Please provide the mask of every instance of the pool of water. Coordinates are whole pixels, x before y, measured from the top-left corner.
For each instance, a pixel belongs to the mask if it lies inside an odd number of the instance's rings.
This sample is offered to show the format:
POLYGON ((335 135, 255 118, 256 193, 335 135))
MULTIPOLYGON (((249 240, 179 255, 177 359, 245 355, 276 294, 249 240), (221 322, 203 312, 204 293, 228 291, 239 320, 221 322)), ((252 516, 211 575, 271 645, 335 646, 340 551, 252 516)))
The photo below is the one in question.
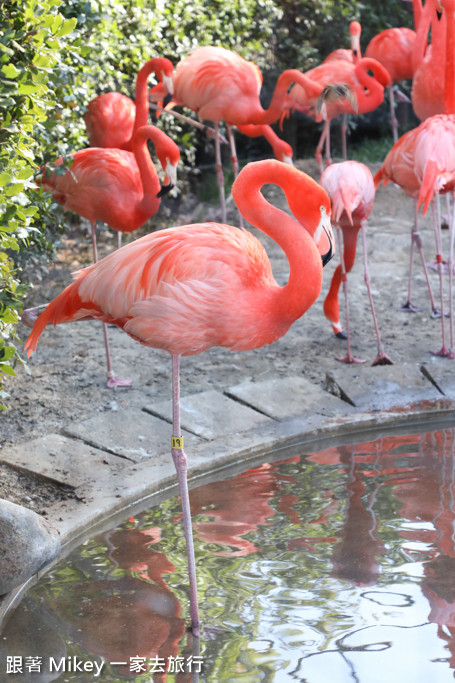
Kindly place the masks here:
POLYGON ((184 538, 178 498, 130 517, 122 524, 85 542, 33 587, 5 625, 0 641, 0 681, 177 681, 244 682, 277 681, 388 683, 436 683, 454 680, 455 663, 455 429, 386 436, 369 442, 345 445, 303 455, 293 454, 278 462, 266 462, 221 482, 209 483, 191 491, 201 615, 204 631, 198 644, 187 629, 188 600, 184 538))

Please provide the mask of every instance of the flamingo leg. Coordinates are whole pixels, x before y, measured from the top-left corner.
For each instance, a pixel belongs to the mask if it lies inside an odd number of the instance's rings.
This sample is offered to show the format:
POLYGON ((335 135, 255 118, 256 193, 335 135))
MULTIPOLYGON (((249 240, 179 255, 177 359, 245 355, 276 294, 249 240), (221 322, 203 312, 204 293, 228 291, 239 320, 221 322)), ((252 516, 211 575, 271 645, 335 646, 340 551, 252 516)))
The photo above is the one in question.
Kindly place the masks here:
POLYGON ((368 267, 367 256, 366 233, 366 227, 364 222, 362 222, 361 230, 362 232, 363 256, 364 260, 364 278, 368 293, 377 340, 378 348, 378 353, 371 366, 393 364, 393 362, 385 352, 381 340, 374 307, 370 284, 370 277, 368 267))
POLYGON ((325 154, 326 166, 327 166, 331 165, 332 161, 331 157, 330 136, 330 120, 328 119, 324 122, 327 127, 327 132, 325 142, 325 154))
MULTIPOLYGON (((131 386, 131 380, 125 379, 117 378, 113 372, 109 345, 107 324, 102 322, 105 347, 107 371, 106 374, 108 378, 106 385, 108 388, 125 387, 131 386)), ((98 262, 98 258, 96 236, 96 227, 95 222, 91 222, 91 232, 94 264, 98 262)))
POLYGON ((322 160, 322 153, 327 135, 329 132, 329 122, 325 119, 322 132, 316 148, 315 154, 315 158, 317 162, 321 175, 323 174, 324 168, 322 160))
MULTIPOLYGON (((233 167, 234 179, 238 176, 239 168, 238 160, 236 151, 235 138, 233 130, 231 125, 227 124, 228 137, 230 146, 231 154, 232 165, 233 167)), ((239 210, 239 227, 244 227, 244 220, 239 210)))
POLYGON ((454 254, 455 230, 455 212, 448 212, 452 214, 450 222, 449 260, 448 264, 449 268, 449 303, 450 337, 450 343, 449 358, 455 358, 454 345, 454 337, 453 314, 453 276, 454 254))
POLYGON ((122 245, 122 232, 120 231, 118 231, 117 244, 117 248, 120 249, 122 245))
POLYGON ((413 276, 413 264, 414 246, 417 246, 421 260, 429 294, 432 313, 430 316, 434 318, 439 317, 440 313, 436 306, 430 283, 428 271, 423 252, 422 240, 418 228, 418 219, 417 200, 414 200, 414 222, 411 231, 411 237, 410 260, 408 286, 408 296, 407 301, 399 310, 407 312, 416 312, 422 309, 413 305, 411 301, 411 292, 413 276))
POLYGON ((225 199, 224 180, 224 176, 222 168, 221 157, 221 146, 219 130, 219 124, 217 121, 215 124, 215 129, 216 133, 215 138, 216 167, 217 179, 219 188, 220 202, 221 206, 222 222, 226 224, 226 204, 225 199))
POLYGON ((398 124, 395 113, 395 102, 394 98, 393 87, 391 83, 387 88, 389 96, 390 110, 391 122, 393 137, 394 145, 398 140, 398 124))
POLYGON ((434 231, 436 250, 436 260, 438 268, 440 287, 441 313, 442 341, 442 345, 440 350, 435 352, 431 351, 433 355, 448 357, 450 353, 446 346, 445 339, 444 311, 443 292, 443 266, 441 233, 440 216, 440 195, 436 193, 436 207, 433 199, 432 210, 434 231))
POLYGON ((346 112, 342 114, 341 134, 342 154, 343 160, 347 160, 347 127, 348 115, 346 112))
POLYGON ((181 500, 188 567, 190 590, 190 608, 192 624, 192 631, 195 636, 199 636, 199 629, 200 625, 197 590, 196 569, 191 516, 187 476, 187 458, 183 448, 183 439, 181 435, 180 418, 180 380, 179 371, 181 358, 177 355, 172 355, 172 436, 171 451, 178 478, 181 500))
POLYGON ((355 358, 352 354, 351 350, 350 337, 349 307, 348 294, 348 285, 345 261, 342 230, 337 225, 337 232, 339 240, 339 246, 340 260, 342 272, 342 278, 344 297, 345 301, 346 319, 347 352, 346 357, 335 357, 338 361, 351 364, 354 363, 363 363, 367 361, 355 358))

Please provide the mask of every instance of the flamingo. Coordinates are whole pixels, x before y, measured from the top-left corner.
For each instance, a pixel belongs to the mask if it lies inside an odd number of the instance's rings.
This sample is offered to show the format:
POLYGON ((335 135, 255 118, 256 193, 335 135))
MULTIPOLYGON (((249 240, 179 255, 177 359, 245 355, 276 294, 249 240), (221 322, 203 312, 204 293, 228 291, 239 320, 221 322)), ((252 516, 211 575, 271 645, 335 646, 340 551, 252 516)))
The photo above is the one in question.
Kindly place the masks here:
MULTIPOLYGON (((450 349, 447 348, 445 341, 443 292, 443 264, 440 228, 439 194, 453 194, 455 186, 455 146, 454 142, 455 124, 455 0, 441 0, 441 5, 436 6, 444 9, 443 15, 446 32, 444 43, 446 47, 445 66, 444 107, 445 113, 428 117, 416 128, 408 133, 406 143, 412 174, 411 180, 418 185, 417 211, 423 203, 423 215, 432 201, 433 221, 436 248, 436 260, 439 274, 441 309, 442 343, 441 349, 433 354, 451 358, 455 357, 454 348, 452 292, 453 266, 453 252, 455 236, 455 227, 452 219, 450 231, 449 274, 450 319, 450 349), (437 207, 432 200, 436 197, 437 207)), ((391 151, 395 154, 397 146, 404 146, 400 139, 391 151)), ((432 0, 428 0, 424 8, 428 6, 432 0)))
POLYGON ((291 145, 277 135, 270 125, 248 124, 250 125, 237 126, 237 129, 243 134, 249 137, 264 137, 272 147, 275 156, 278 160, 291 165, 293 164, 293 151, 291 145))
POLYGON ((134 132, 142 126, 147 125, 149 112, 147 82, 149 76, 152 72, 160 81, 165 93, 173 94, 173 66, 168 58, 154 58, 147 61, 138 72, 136 83, 135 101, 118 92, 110 92, 99 95, 89 103, 84 118, 91 147, 115 148, 133 151, 132 143, 134 132))
POLYGON ((356 21, 352 21, 349 26, 351 47, 350 49, 337 49, 331 52, 324 60, 324 62, 335 60, 343 60, 352 63, 357 63, 361 56, 360 40, 361 32, 361 24, 356 21))
POLYGON ((427 118, 444 112, 445 67, 446 49, 446 20, 445 13, 441 13, 439 0, 426 0, 423 8, 418 30, 418 41, 420 36, 421 43, 426 46, 428 32, 431 26, 431 45, 426 49, 424 57, 416 67, 414 73, 411 94, 413 109, 417 117, 422 121, 427 118))
POLYGON ((348 284, 346 273, 352 269, 355 260, 358 231, 362 230, 365 281, 367 288, 378 345, 378 353, 372 365, 393 364, 384 351, 381 341, 371 291, 367 260, 366 239, 366 225, 374 204, 375 190, 372 174, 364 164, 354 161, 346 161, 329 166, 324 172, 321 178, 321 184, 332 200, 333 222, 339 235, 340 249, 340 263, 335 270, 329 291, 324 302, 324 313, 331 323, 336 336, 347 339, 347 357, 336 359, 348 363, 361 363, 365 361, 354 358, 351 352, 348 301, 348 284), (339 316, 338 290, 343 281, 346 310, 346 336, 342 331, 339 316))
MULTIPOLYGON (((233 133, 231 127, 252 124, 270 125, 279 119, 287 91, 291 84, 298 83, 306 87, 313 97, 318 98, 323 89, 296 69, 285 70, 278 79, 269 107, 265 111, 260 102, 259 95, 262 83, 262 75, 258 67, 234 52, 219 47, 206 46, 195 49, 188 57, 181 60, 177 65, 174 78, 174 96, 170 106, 182 105, 196 112, 201 121, 212 121, 218 133, 220 121, 225 121, 227 125, 235 178, 238 172, 238 164, 233 133)), ((221 160, 220 140, 217 134, 215 140, 217 178, 218 182, 223 223, 226 219, 224 183, 221 160)))
MULTIPOLYGON (((105 222, 117 231, 128 232, 136 230, 158 211, 161 195, 175 184, 176 168, 180 155, 178 147, 164 132, 153 126, 147 125, 138 129, 133 136, 133 152, 119 149, 90 147, 76 152, 71 156, 73 164, 63 174, 59 172, 63 162, 62 158, 55 162, 56 170, 48 175, 45 169, 39 182, 43 190, 51 193, 52 198, 63 205, 65 210, 72 211, 90 221, 94 262, 98 261, 95 224, 97 220, 105 222), (154 144, 161 164, 170 183, 161 190, 159 179, 147 148, 147 142, 150 138, 154 144)), ((117 378, 112 369, 106 323, 103 327, 106 352, 108 387, 130 386, 130 380, 117 378)))
MULTIPOLYGON (((329 62, 335 60, 343 60, 356 65, 361 58, 361 48, 360 44, 361 28, 361 24, 356 21, 352 21, 349 26, 351 47, 350 49, 337 49, 331 52, 324 60, 324 62, 329 62)), ((346 138, 347 134, 347 120, 348 114, 345 112, 342 117, 341 131, 342 151, 342 156, 345 161, 347 158, 347 142, 346 138)))
POLYGON ((191 615, 194 633, 198 635, 199 627, 195 564, 187 481, 187 460, 180 428, 180 401, 179 378, 180 355, 195 355, 215 345, 237 350, 255 349, 276 341, 316 301, 321 289, 323 265, 331 258, 333 237, 330 221, 330 200, 325 190, 307 175, 293 167, 272 159, 250 163, 244 167, 232 187, 234 200, 245 218, 276 241, 286 254, 290 267, 289 281, 282 287, 275 282, 267 255, 260 242, 248 231, 224 224, 202 223, 171 228, 147 235, 130 243, 76 274, 76 278, 39 316, 25 345, 29 355, 35 350, 45 325, 94 318, 117 325, 140 343, 169 352, 172 357, 172 397, 173 407, 171 451, 180 487, 189 571, 191 615), (270 182, 283 189, 293 216, 269 204, 261 194, 261 186, 270 182))
MULTIPOLYGON (((393 83, 387 88, 389 96, 392 131, 394 143, 398 141, 398 124, 395 113, 395 106, 393 84, 408 79, 412 79, 415 71, 423 56, 426 44, 423 38, 425 31, 424 25, 422 25, 418 42, 416 32, 419 27, 422 11, 421 0, 412 0, 415 31, 406 27, 394 27, 382 31, 372 38, 365 52, 365 56, 373 58, 380 62, 388 71, 393 83)), ((409 102, 408 98, 400 94, 399 99, 409 102)))
POLYGON ((282 117, 286 116, 293 111, 298 111, 318 120, 318 102, 326 86, 332 83, 346 83, 355 97, 356 103, 347 98, 333 99, 325 103, 325 121, 322 133, 316 149, 315 156, 321 173, 323 172, 322 151, 325 143, 327 165, 331 163, 330 154, 330 120, 342 113, 364 113, 372 111, 382 103, 384 96, 384 90, 391 82, 390 76, 384 67, 374 59, 362 58, 355 65, 345 60, 333 60, 323 63, 306 73, 308 80, 314 84, 312 89, 313 95, 309 88, 296 84, 288 94, 284 103, 282 117))

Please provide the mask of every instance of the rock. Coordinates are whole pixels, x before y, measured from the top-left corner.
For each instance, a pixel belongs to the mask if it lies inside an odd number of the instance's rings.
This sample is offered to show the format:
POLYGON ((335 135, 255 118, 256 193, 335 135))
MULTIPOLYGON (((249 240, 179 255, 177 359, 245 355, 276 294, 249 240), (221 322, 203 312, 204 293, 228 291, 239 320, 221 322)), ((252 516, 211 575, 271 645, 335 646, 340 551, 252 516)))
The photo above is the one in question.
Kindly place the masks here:
POLYGON ((5 594, 25 581, 31 576, 36 573, 57 556, 60 550, 60 540, 58 531, 44 519, 34 512, 14 503, 0 499, 0 595, 5 594))

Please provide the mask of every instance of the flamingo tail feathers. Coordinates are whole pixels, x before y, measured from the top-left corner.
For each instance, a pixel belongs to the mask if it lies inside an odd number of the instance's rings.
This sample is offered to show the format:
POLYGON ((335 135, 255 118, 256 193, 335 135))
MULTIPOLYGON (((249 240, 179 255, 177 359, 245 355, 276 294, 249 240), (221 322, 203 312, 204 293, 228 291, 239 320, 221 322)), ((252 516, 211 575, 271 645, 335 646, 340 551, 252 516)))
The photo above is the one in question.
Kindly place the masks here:
POLYGON ((425 166, 425 171, 419 194, 417 209, 419 209, 422 204, 424 204, 423 215, 425 215, 428 209, 430 203, 434 197, 436 183, 439 173, 438 167, 436 161, 430 159, 425 166))

